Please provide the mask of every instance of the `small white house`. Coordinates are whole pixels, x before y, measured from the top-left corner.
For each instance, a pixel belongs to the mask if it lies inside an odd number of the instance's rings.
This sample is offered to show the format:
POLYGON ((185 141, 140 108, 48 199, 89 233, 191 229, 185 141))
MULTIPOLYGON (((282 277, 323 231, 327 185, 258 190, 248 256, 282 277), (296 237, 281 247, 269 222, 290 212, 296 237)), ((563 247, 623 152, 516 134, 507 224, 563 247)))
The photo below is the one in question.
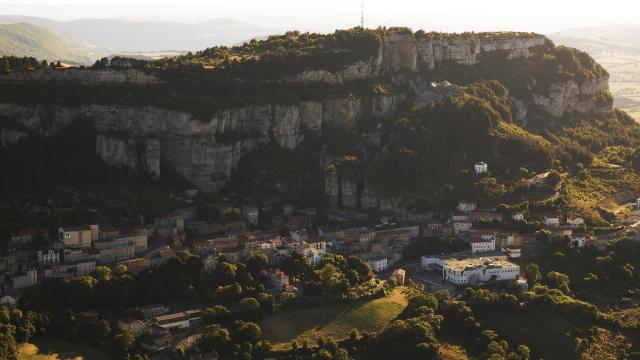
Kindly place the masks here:
POLYGON ((457 210, 463 212, 470 212, 475 210, 477 206, 477 203, 472 201, 469 201, 463 200, 461 201, 460 201, 457 207, 457 210))
POLYGON ((577 236, 573 236, 571 239, 570 246, 580 248, 585 247, 588 243, 588 237, 584 235, 579 235, 577 236))
POLYGON ((487 164, 483 162, 479 162, 474 165, 474 169, 477 176, 478 175, 489 172, 488 171, 488 166, 487 164))
POLYGON ((585 224, 585 222, 583 218, 579 217, 571 217, 567 219, 567 223, 570 227, 575 229, 580 227, 580 225, 585 224))
POLYGON ((495 237, 491 238, 488 238, 476 239, 471 242, 472 253, 474 254, 495 251, 495 246, 496 240, 495 242, 495 237))
POLYGON ((560 217, 557 215, 544 215, 543 218, 543 222, 545 226, 550 227, 558 227, 560 224, 560 217))
POLYGON ((371 268, 374 272, 380 272, 386 270, 388 267, 388 261, 387 257, 376 257, 378 258, 369 259, 368 262, 371 268))
POLYGON ((521 249, 519 248, 509 246, 511 247, 505 247, 505 251, 509 259, 510 258, 520 258, 521 256, 521 249))
POLYGON ((514 212, 511 216, 511 218, 515 221, 524 221, 524 214, 521 212, 514 212))

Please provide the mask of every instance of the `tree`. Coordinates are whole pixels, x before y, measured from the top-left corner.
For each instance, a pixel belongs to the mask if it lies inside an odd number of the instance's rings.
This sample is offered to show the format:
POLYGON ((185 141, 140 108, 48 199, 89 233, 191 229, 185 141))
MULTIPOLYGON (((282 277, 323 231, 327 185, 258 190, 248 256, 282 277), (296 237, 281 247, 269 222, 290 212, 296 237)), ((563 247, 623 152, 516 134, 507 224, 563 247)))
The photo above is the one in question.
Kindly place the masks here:
POLYGON ((118 330, 115 336, 114 340, 120 354, 125 355, 129 353, 133 347, 135 342, 135 338, 133 332, 130 328, 125 327, 125 328, 118 330))
POLYGON ((247 298, 243 298, 238 304, 238 305, 242 312, 251 315, 255 315, 260 308, 260 305, 256 298, 252 298, 254 297, 251 297, 247 298))
POLYGON ((126 265, 122 264, 119 264, 115 266, 113 272, 117 277, 120 277, 128 273, 128 269, 126 265))
POLYGON ((0 71, 4 73, 8 73, 11 69, 11 67, 9 62, 4 56, 0 61, 0 71))
POLYGON ((542 277, 538 267, 539 266, 534 263, 530 263, 526 266, 524 274, 530 287, 536 284, 541 278, 542 277))
POLYGON ((560 290, 566 294, 570 294, 571 292, 569 285, 570 281, 569 276, 560 272, 550 271, 547 275, 547 280, 550 286, 560 290))
POLYGON ((92 272, 92 276, 96 279, 102 281, 109 281, 111 278, 112 273, 110 268, 106 266, 96 266, 95 270, 92 272))
POLYGON ((258 325, 252 322, 244 322, 236 329, 237 336, 240 341, 246 341, 253 344, 257 343, 261 339, 262 335, 262 331, 258 325))
POLYGON ((202 320, 204 325, 209 325, 217 323, 224 323, 228 321, 230 316, 230 312, 225 306, 221 305, 214 305, 214 306, 206 309, 203 315, 202 320))
POLYGON ((216 325, 209 325, 204 329, 204 333, 202 337, 198 343, 199 348, 204 352, 210 352, 216 350, 220 355, 224 356, 227 352, 229 346, 231 342, 231 337, 229 331, 226 329, 216 325))

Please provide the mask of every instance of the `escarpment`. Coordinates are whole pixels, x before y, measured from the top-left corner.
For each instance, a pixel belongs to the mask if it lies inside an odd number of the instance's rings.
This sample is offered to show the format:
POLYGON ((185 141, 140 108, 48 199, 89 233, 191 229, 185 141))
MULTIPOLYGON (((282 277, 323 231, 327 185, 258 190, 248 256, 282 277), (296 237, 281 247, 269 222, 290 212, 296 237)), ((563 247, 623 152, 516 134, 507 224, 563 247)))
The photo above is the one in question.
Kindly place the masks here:
POLYGON ((322 61, 314 63, 314 52, 305 59, 306 68, 291 74, 285 69, 268 69, 284 76, 259 78, 261 62, 253 56, 247 62, 212 70, 155 70, 153 66, 143 69, 98 70, 90 69, 42 70, 27 72, 14 71, 0 75, 0 144, 6 147, 29 136, 51 137, 74 121, 90 121, 97 134, 95 152, 108 164, 140 170, 157 177, 162 175, 161 164, 168 166, 200 189, 213 192, 220 191, 231 182, 245 156, 274 144, 282 148, 296 150, 313 141, 320 156, 312 166, 322 167, 325 195, 334 206, 369 209, 394 209, 398 199, 384 194, 372 184, 369 165, 386 151, 387 137, 381 124, 394 118, 407 109, 425 107, 448 98, 465 98, 461 87, 468 82, 496 80, 507 86, 513 123, 526 125, 532 115, 558 119, 570 114, 596 116, 612 110, 608 96, 608 77, 591 58, 579 58, 576 65, 542 63, 557 49, 545 36, 527 33, 444 34, 412 32, 407 29, 390 29, 370 33, 379 42, 376 48, 361 50, 350 63, 328 66, 328 59, 347 57, 349 46, 358 48, 357 44, 348 43, 339 49, 320 48, 322 61), (363 147, 352 167, 343 167, 345 156, 330 149, 336 134, 356 134, 363 147), (55 94, 39 98, 29 95, 28 87, 42 84, 49 89, 60 89, 60 100, 55 94), (489 71, 493 67, 513 67, 513 78, 489 71), (20 85, 24 95, 17 95, 7 87, 20 85), (471 73, 468 79, 459 79, 466 70, 471 73), (224 100, 229 98, 237 100, 229 106, 224 100), (270 90, 262 91, 260 86, 267 84, 270 90))

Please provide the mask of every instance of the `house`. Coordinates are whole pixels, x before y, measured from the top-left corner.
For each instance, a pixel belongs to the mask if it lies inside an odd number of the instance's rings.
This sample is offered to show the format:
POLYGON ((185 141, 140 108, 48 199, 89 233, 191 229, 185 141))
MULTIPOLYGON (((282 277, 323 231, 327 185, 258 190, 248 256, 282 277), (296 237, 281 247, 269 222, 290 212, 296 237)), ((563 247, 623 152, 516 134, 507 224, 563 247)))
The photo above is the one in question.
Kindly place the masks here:
POLYGON ((491 238, 477 238, 472 240, 471 243, 472 253, 474 254, 488 252, 495 251, 496 247, 495 246, 496 241, 495 237, 491 238))
POLYGON ((377 257, 375 257, 368 260, 368 262, 371 268, 374 272, 380 272, 386 270, 388 266, 388 261, 387 257, 381 256, 377 257))
POLYGON ((470 231, 472 228, 472 222, 469 220, 460 220, 458 221, 454 221, 453 226, 453 233, 456 235, 470 231))
POLYGON ((437 220, 430 220, 422 226, 420 228, 422 237, 423 236, 430 236, 442 234, 443 230, 443 223, 437 220))
POLYGON ((506 247, 505 250, 506 253, 508 258, 512 259, 513 258, 520 258, 521 256, 521 248, 511 247, 506 247))
POLYGON ((511 216, 512 220, 517 221, 524 221, 525 218, 523 213, 521 212, 513 212, 511 216))
POLYGON ((479 162, 474 165, 474 169, 477 176, 478 175, 483 174, 488 172, 488 166, 487 164, 483 162, 479 162))
POLYGON ((402 286, 405 284, 405 280, 406 272, 404 269, 400 268, 393 271, 392 276, 396 279, 396 283, 401 286, 402 286))
POLYGON ((570 227, 575 229, 581 227, 579 226, 585 224, 584 218, 578 217, 568 217, 567 219, 567 223, 570 227))
POLYGON ((496 234, 496 248, 511 247, 523 247, 523 239, 522 235, 516 232, 501 231, 496 234))
POLYGON ((187 329, 195 326, 200 323, 202 311, 196 309, 167 315, 157 316, 154 319, 155 324, 161 328, 171 331, 181 329, 187 329))
POLYGON ((6 294, 2 296, 0 296, 0 306, 6 306, 10 308, 15 308, 16 304, 20 297, 17 293, 9 293, 11 294, 6 294))
POLYGON ((636 208, 639 209, 640 209, 640 198, 636 199, 636 208))
POLYGON ((545 226, 550 227, 558 227, 560 224, 560 216, 557 214, 544 214, 542 217, 542 221, 545 226))
POLYGON ((463 212, 470 212, 475 210, 477 206, 477 203, 473 201, 461 200, 463 201, 460 201, 457 207, 457 210, 463 212))
POLYGON ((267 273, 268 278, 270 283, 272 287, 275 291, 280 292, 288 286, 289 286, 289 277, 282 271, 278 269, 270 269, 267 273))
POLYGON ((58 234, 59 240, 63 243, 66 248, 91 248, 93 242, 99 240, 99 229, 98 225, 91 225, 87 226, 65 227, 59 227, 58 234))
POLYGON ((13 285, 13 289, 15 290, 33 286, 37 284, 38 279, 38 275, 36 269, 28 269, 25 274, 18 275, 11 277, 11 280, 13 285))
POLYGON ((589 241, 588 237, 584 234, 580 234, 580 235, 571 236, 570 247, 574 247, 581 248, 586 246, 589 242, 589 241))
POLYGON ((59 263, 61 260, 60 256, 60 252, 58 252, 53 249, 49 249, 46 253, 40 250, 38 250, 37 255, 39 264, 55 263, 59 263))

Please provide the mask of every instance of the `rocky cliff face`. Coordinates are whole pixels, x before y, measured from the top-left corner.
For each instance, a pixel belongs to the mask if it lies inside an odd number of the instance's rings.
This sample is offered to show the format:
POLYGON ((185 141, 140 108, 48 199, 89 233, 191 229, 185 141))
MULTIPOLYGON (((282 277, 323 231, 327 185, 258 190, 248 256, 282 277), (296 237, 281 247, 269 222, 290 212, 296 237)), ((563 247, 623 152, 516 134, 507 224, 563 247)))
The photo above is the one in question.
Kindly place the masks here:
POLYGON ((533 93, 532 103, 537 107, 558 118, 570 113, 594 114, 598 115, 607 112, 610 106, 603 106, 595 101, 595 97, 609 90, 608 81, 608 77, 593 79, 588 79, 580 83, 574 80, 558 84, 554 84, 549 88, 546 94, 533 93))
POLYGON ((395 96, 381 95, 367 101, 355 97, 326 99, 321 102, 312 101, 289 105, 280 104, 264 105, 255 105, 217 111, 206 121, 199 120, 187 113, 167 110, 156 107, 134 107, 95 105, 73 107, 13 104, 0 104, 0 112, 11 118, 13 123, 1 127, 0 140, 4 147, 32 133, 47 137, 53 135, 76 119, 85 119, 92 122, 98 134, 96 145, 96 153, 108 163, 115 166, 123 166, 148 172, 156 176, 160 176, 160 161, 164 162, 204 191, 219 191, 228 181, 243 155, 258 148, 263 144, 273 141, 284 147, 292 149, 298 146, 306 136, 319 136, 324 126, 352 129, 363 113, 378 119, 394 112, 397 101, 395 96))

